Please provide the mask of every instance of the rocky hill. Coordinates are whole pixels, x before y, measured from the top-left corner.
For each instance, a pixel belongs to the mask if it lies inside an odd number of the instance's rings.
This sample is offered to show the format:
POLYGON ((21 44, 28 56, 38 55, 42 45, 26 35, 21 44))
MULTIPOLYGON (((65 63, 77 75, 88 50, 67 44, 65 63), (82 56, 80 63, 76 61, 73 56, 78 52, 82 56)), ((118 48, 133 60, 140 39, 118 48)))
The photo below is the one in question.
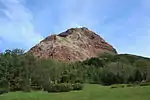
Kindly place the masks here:
POLYGON ((115 49, 102 38, 98 35, 95 33, 84 27, 82 28, 74 28, 68 29, 68 30, 57 35, 53 35, 49 36, 43 40, 38 44, 29 50, 29 53, 32 53, 35 57, 42 58, 50 58, 55 59, 61 61, 72 61, 70 62, 76 61, 80 61, 84 60, 88 58, 95 57, 100 54, 105 52, 116 53, 117 53, 115 49))

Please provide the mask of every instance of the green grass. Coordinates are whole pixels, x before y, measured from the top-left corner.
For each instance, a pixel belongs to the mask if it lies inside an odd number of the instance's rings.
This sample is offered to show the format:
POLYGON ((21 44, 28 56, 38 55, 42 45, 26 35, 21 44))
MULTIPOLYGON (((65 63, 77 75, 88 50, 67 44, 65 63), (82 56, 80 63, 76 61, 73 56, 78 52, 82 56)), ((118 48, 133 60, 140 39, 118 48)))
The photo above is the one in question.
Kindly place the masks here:
POLYGON ((89 85, 85 85, 84 89, 81 91, 77 91, 62 93, 55 93, 39 92, 32 92, 28 93, 20 92, 14 92, 6 94, 0 95, 0 100, 150 100, 150 86, 146 86, 142 87, 139 86, 135 87, 131 87, 117 88, 113 88, 97 85, 91 85, 87 84, 89 85))

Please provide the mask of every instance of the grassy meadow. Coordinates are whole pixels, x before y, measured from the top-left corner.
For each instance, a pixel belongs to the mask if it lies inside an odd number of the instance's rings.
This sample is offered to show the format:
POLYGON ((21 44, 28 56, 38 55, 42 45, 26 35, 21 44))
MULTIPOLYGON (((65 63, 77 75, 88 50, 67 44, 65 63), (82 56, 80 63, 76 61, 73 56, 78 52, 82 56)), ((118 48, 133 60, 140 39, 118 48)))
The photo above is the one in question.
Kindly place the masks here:
POLYGON ((80 91, 76 91, 60 93, 50 93, 39 91, 26 93, 24 92, 11 92, 6 94, 0 95, 0 100, 150 100, 150 86, 140 86, 132 87, 116 88, 112 88, 109 86, 103 86, 90 84, 86 84, 84 87, 84 89, 80 91))

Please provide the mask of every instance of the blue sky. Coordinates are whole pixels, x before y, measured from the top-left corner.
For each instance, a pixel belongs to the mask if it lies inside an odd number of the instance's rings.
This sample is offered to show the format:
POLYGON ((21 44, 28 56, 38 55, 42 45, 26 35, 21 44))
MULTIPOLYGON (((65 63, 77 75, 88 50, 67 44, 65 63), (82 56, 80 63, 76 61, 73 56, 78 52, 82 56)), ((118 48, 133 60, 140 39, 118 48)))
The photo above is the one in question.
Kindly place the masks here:
POLYGON ((0 0, 0 51, 4 51, 6 49, 21 48, 27 50, 47 36, 51 34, 59 33, 69 28, 74 27, 78 27, 82 26, 87 27, 97 33, 104 38, 104 39, 115 47, 119 53, 129 53, 144 56, 150 57, 150 0, 0 0))

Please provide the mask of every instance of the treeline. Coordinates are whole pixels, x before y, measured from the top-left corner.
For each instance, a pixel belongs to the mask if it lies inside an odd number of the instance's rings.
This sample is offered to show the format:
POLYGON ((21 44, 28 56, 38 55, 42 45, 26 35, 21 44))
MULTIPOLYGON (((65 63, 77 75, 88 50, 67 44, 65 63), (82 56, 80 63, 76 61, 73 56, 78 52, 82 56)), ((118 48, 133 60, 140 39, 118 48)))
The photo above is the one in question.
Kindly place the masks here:
POLYGON ((92 58, 82 62, 80 66, 84 67, 86 71, 84 75, 88 75, 85 78, 85 80, 88 79, 88 83, 100 84, 104 85, 121 84, 134 84, 134 83, 138 84, 142 82, 145 83, 150 82, 150 59, 138 56, 130 55, 116 55, 108 54, 105 54, 101 55, 97 58, 92 58))
POLYGON ((0 54, 0 88, 2 92, 9 91, 25 91, 38 90, 42 90, 50 92, 65 92, 73 90, 80 90, 84 87, 83 86, 78 75, 69 68, 68 68, 67 64, 57 62, 57 61, 42 59, 37 59, 32 56, 33 55, 25 54, 22 50, 18 49, 14 49, 16 50, 7 50, 3 53, 0 54))
POLYGON ((32 56, 32 55, 25 53, 23 52, 25 51, 18 49, 14 49, 16 50, 7 50, 3 53, 0 54, 0 87, 1 91, 25 91, 38 90, 42 90, 50 92, 65 92, 73 90, 81 90, 83 87, 83 83, 102 84, 102 85, 121 84, 148 82, 150 81, 150 59, 131 55, 119 55, 105 54, 98 56, 100 57, 88 59, 82 62, 77 62, 69 64, 56 61, 49 59, 37 59, 32 56))

